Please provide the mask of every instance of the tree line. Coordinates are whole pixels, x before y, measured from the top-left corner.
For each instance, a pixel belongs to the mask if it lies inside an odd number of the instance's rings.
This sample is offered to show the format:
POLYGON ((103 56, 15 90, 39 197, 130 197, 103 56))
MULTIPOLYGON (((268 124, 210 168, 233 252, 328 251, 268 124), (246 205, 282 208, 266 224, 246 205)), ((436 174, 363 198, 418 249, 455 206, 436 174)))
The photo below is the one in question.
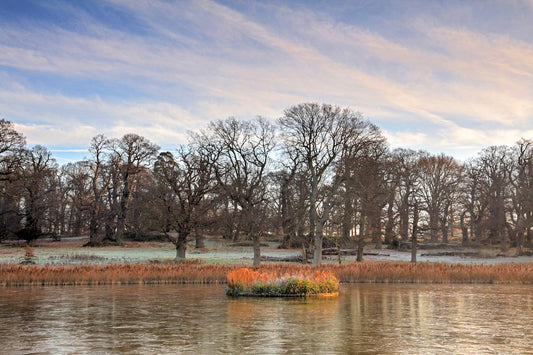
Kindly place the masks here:
POLYGON ((446 244, 451 237, 459 237, 464 245, 498 244, 503 252, 514 246, 519 254, 532 243, 533 211, 533 141, 522 139, 512 146, 492 146, 484 149, 474 158, 462 163, 450 156, 400 148, 391 150, 379 128, 350 109, 327 104, 304 103, 286 109, 282 118, 275 123, 260 117, 249 120, 230 118, 210 122, 204 130, 191 133, 187 144, 179 145, 175 152, 161 152, 158 146, 139 134, 127 134, 120 138, 108 138, 100 134, 92 138, 88 157, 84 160, 59 166, 45 147, 27 148, 25 139, 8 120, 0 120, 0 240, 19 238, 29 242, 41 236, 89 235, 88 247, 110 243, 121 245, 126 237, 144 240, 162 235, 176 246, 176 258, 185 258, 188 239, 194 238, 197 247, 202 247, 204 234, 211 233, 235 240, 245 238, 253 242, 254 264, 260 264, 260 240, 267 235, 281 235, 283 247, 301 247, 305 259, 320 265, 324 246, 352 246, 358 250, 358 260, 362 260, 364 244, 373 243, 378 247, 411 240, 414 251, 418 238, 446 244))

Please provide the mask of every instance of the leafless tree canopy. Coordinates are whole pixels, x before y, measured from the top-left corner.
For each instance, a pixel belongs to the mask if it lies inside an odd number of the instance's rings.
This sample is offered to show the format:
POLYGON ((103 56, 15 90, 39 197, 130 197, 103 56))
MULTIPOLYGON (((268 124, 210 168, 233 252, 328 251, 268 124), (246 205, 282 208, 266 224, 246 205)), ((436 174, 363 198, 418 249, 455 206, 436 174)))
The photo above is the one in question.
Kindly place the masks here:
POLYGON ((364 246, 370 243, 376 246, 410 244, 414 248, 419 240, 435 243, 458 242, 469 245, 495 244, 505 251, 512 247, 519 254, 532 245, 533 211, 533 142, 524 138, 512 146, 490 146, 465 163, 448 156, 400 148, 391 151, 379 128, 351 109, 325 104, 303 103, 288 108, 277 122, 260 117, 250 120, 229 119, 214 121, 203 130, 190 135, 190 143, 179 146, 172 152, 159 152, 159 147, 140 135, 128 134, 120 138, 108 138, 98 134, 91 140, 88 159, 59 166, 44 146, 27 147, 25 139, 6 119, 0 120, 0 240, 24 239, 30 243, 41 236, 89 235, 88 247, 108 243, 120 244, 127 238, 138 240, 164 238, 176 245, 176 258, 185 258, 188 240, 195 237, 197 246, 202 247, 204 233, 221 235, 225 238, 249 240, 254 250, 254 264, 260 264, 260 241, 267 236, 280 239, 284 247, 300 247, 305 258, 320 264, 323 247, 349 247, 358 250, 358 260, 362 260, 364 246))

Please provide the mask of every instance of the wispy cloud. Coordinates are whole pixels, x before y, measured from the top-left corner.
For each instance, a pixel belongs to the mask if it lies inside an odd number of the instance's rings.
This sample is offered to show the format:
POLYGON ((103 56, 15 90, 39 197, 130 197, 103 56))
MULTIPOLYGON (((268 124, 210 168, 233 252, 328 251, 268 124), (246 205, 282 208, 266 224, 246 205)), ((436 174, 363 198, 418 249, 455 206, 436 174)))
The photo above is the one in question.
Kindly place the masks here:
POLYGON ((178 106, 170 103, 148 101, 136 103, 127 102, 119 103, 109 103, 99 99, 76 98, 60 95, 45 95, 23 90, 12 91, 0 90, 0 106, 9 108, 5 111, 6 117, 17 117, 21 115, 29 118, 28 123, 16 123, 16 128, 22 130, 30 143, 48 146, 66 145, 71 146, 87 146, 94 135, 101 133, 111 136, 120 136, 127 133, 137 132, 156 142, 166 145, 178 144, 186 142, 187 131, 194 131, 204 126, 205 121, 197 118, 178 106))
MULTIPOLYGON (((383 23, 392 23, 388 30, 351 20, 349 15, 338 19, 338 13, 319 13, 316 7, 279 3, 245 2, 234 8, 210 0, 174 2, 155 1, 143 2, 112 0, 104 3, 137 27, 108 22, 72 4, 46 5, 77 20, 75 26, 39 22, 20 25, 16 22, 0 24, 0 77, 7 79, 0 86, 0 111, 5 118, 15 120, 30 142, 54 145, 88 144, 91 135, 98 133, 118 135, 135 130, 162 145, 185 141, 186 131, 203 127, 208 120, 234 116, 263 116, 278 118, 285 107, 304 101, 328 102, 351 107, 385 129, 392 145, 402 144, 414 147, 459 152, 494 143, 511 143, 533 130, 533 43, 508 31, 484 31, 478 22, 465 16, 460 25, 448 19, 477 5, 466 3, 428 3, 439 10, 429 14, 418 8, 418 2, 405 2, 410 8, 400 17, 389 13, 383 23), (89 80, 93 85, 74 94, 69 87, 82 85, 89 80)), ((533 16, 532 2, 516 0, 516 6, 526 7, 533 16)))

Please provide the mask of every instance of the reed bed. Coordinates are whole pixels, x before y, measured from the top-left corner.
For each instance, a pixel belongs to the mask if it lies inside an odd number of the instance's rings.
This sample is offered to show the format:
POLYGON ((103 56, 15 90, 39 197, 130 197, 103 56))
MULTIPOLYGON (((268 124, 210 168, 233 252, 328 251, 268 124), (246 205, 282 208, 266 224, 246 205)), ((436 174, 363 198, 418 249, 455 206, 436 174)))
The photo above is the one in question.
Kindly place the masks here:
POLYGON ((114 264, 110 265, 86 265, 64 266, 4 265, 0 267, 0 286, 48 285, 85 285, 108 284, 143 284, 166 283, 225 283, 227 274, 230 268, 226 266, 216 265, 192 265, 188 264, 178 265, 128 264, 114 264))
MULTIPOLYGON (((510 283, 533 284, 533 263, 501 264, 494 265, 474 264, 418 263, 414 264, 405 262, 368 262, 340 265, 328 264, 318 267, 290 264, 266 264, 259 267, 250 267, 251 270, 278 275, 303 275, 316 272, 332 273, 340 282, 389 283, 510 283)), ((226 283, 226 277, 230 271, 235 270, 238 266, 211 264, 133 264, 56 266, 14 265, 0 265, 0 286, 42 285, 82 285, 105 284, 139 284, 162 283, 226 283)))
POLYGON ((238 268, 228 273, 227 278, 228 287, 227 290, 227 295, 234 296, 295 296, 300 297, 311 296, 338 295, 338 279, 331 272, 323 271, 317 268, 304 270, 305 274, 300 271, 298 274, 282 274, 275 270, 252 270, 248 268, 238 268))

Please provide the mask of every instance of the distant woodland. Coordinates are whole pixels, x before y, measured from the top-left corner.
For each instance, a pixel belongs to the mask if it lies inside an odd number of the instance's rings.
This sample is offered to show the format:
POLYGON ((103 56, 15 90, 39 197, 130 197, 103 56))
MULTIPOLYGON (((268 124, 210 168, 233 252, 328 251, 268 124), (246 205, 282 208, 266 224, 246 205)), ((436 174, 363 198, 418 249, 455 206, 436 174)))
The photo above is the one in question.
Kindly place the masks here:
POLYGON ((484 149, 475 157, 462 164, 450 156, 406 149, 390 150, 380 129, 352 110, 328 104, 304 103, 286 109, 282 118, 275 122, 260 118, 249 120, 226 119, 211 122, 203 130, 190 134, 189 143, 180 145, 173 152, 161 152, 158 146, 139 134, 127 134, 119 138, 109 138, 99 134, 91 139, 88 159, 59 166, 45 146, 28 148, 24 137, 8 120, 0 120, 0 240, 23 239, 29 243, 42 236, 90 235, 88 246, 123 243, 125 239, 146 240, 165 238, 175 245, 177 258, 185 258, 187 241, 195 239, 197 247, 202 247, 205 234, 216 234, 233 240, 246 239, 254 245, 254 264, 260 263, 260 240, 268 235, 280 236, 284 246, 302 248, 305 259, 320 265, 324 246, 361 248, 370 242, 379 247, 401 241, 422 240, 437 243, 446 243, 453 238, 466 245, 498 245, 504 251, 514 247, 519 254, 532 244, 533 210, 533 141, 522 139, 512 146, 491 146, 484 149))

